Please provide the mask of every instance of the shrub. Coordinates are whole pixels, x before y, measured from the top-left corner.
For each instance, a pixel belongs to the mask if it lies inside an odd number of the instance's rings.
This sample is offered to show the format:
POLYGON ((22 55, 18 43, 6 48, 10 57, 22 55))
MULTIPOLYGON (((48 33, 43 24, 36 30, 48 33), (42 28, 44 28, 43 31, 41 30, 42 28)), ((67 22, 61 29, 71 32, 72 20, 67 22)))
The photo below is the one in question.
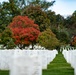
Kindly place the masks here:
POLYGON ((38 42, 39 44, 47 49, 56 49, 59 45, 59 40, 57 39, 55 34, 49 29, 46 30, 40 34, 38 38, 38 42))

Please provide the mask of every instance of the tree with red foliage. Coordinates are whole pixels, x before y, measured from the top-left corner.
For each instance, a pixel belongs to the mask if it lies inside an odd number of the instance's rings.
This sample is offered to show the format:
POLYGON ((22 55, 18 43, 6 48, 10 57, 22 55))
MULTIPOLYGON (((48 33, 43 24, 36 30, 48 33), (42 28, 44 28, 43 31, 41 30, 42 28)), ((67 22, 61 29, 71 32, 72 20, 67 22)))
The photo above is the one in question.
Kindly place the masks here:
POLYGON ((30 19, 26 16, 17 16, 15 17, 14 17, 12 22, 9 24, 9 28, 11 29, 13 38, 14 38, 15 42, 16 45, 21 49, 25 47, 27 45, 33 44, 32 45, 32 50, 33 48, 34 43, 36 43, 37 38, 40 32, 39 28, 37 24, 34 24, 34 21, 30 19))
POLYGON ((72 39, 71 46, 76 47, 76 35, 74 35, 74 37, 72 39))

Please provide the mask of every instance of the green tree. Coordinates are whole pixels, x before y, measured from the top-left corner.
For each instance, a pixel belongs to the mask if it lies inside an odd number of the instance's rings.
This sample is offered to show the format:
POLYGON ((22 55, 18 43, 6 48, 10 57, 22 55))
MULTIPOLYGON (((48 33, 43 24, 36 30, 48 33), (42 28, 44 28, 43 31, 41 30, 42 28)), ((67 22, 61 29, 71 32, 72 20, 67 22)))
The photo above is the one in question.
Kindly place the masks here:
POLYGON ((59 30, 60 27, 63 27, 64 23, 64 17, 59 14, 57 15, 56 16, 56 26, 59 30))
POLYGON ((66 18, 65 21, 65 27, 68 28, 69 32, 72 38, 73 35, 76 35, 76 11, 74 11, 74 13, 66 18))
MULTIPOLYGON (((39 6, 43 12, 43 10, 47 10, 51 6, 54 4, 55 1, 48 2, 44 0, 10 0, 8 2, 4 2, 2 4, 0 4, 0 32, 2 32, 5 29, 6 26, 8 26, 9 23, 12 21, 12 19, 14 16, 17 16, 17 15, 24 15, 25 11, 27 11, 28 8, 31 6, 34 6, 35 7, 35 6, 39 6)), ((45 21, 42 24, 41 26, 45 29, 45 26, 47 27, 47 25, 50 25, 48 24, 49 23, 49 20, 47 18, 41 15, 41 16, 38 15, 36 17, 38 17, 37 19, 39 20, 39 19, 44 19, 45 18, 45 21), (43 24, 46 23, 45 25, 43 24), (48 22, 48 23, 45 22, 48 22), (38 16, 39 16, 39 17, 38 16), (47 24, 47 25, 46 24, 47 24)), ((31 18, 33 16, 34 19, 35 19, 35 17, 34 18, 35 14, 31 15, 31 18), (33 16, 34 15, 34 16, 33 16)), ((39 21, 38 23, 36 22, 37 24, 40 23, 39 21)), ((26 13, 25 15, 27 15, 26 13)), ((44 13, 43 13, 44 16, 44 13)), ((36 12, 38 12, 36 11, 36 12)), ((31 8, 30 8, 31 9, 31 8)), ((37 9, 36 9, 37 10, 37 9)), ((29 13, 28 13, 29 14, 29 13)), ((31 14, 31 13, 30 13, 31 14)), ((40 25, 40 24, 39 25, 40 25)))
POLYGON ((51 24, 51 28, 54 27, 55 29, 56 25, 55 27, 56 23, 56 15, 54 11, 49 10, 46 12, 48 19, 49 19, 51 24))
POLYGON ((4 47, 8 49, 12 49, 16 47, 15 42, 14 44, 14 39, 12 37, 12 33, 10 29, 8 28, 7 28, 1 33, 0 40, 0 44, 3 45, 3 49, 4 47))
POLYGON ((39 44, 47 49, 56 49, 59 45, 59 40, 57 39, 55 34, 49 29, 46 30, 40 34, 38 38, 38 42, 39 44))
POLYGON ((0 5, 0 32, 2 32, 8 25, 12 20, 13 17, 20 14, 20 10, 19 9, 16 5, 13 0, 9 0, 9 2, 4 2, 1 4, 0 5))
POLYGON ((28 15, 27 16, 35 21, 35 23, 39 25, 40 31, 42 31, 47 30, 45 29, 50 27, 50 21, 47 17, 47 14, 43 11, 42 10, 40 6, 31 6, 29 7, 28 7, 24 13, 24 15, 28 15))
POLYGON ((29 1, 29 5, 36 6, 37 6, 37 5, 41 7, 43 11, 49 10, 47 9, 52 6, 54 6, 52 5, 56 2, 54 0, 50 2, 49 2, 45 0, 31 0, 33 1, 29 1))

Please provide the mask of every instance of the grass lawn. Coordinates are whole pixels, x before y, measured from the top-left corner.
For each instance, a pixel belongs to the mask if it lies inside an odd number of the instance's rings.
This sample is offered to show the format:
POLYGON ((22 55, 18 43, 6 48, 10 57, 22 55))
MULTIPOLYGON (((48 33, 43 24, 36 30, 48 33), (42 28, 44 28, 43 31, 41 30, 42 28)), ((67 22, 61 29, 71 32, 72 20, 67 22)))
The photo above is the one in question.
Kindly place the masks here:
POLYGON ((9 75, 9 71, 7 70, 0 70, 0 75, 9 75))

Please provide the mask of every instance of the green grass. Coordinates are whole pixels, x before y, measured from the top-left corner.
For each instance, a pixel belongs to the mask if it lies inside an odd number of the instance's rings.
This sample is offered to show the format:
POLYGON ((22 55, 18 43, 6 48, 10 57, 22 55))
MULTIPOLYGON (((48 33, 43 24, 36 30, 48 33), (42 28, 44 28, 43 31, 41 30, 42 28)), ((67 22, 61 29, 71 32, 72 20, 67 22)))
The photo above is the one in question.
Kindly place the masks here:
POLYGON ((0 70, 0 75, 9 75, 9 71, 7 70, 0 70))
POLYGON ((59 53, 53 61, 48 65, 47 69, 43 70, 43 74, 41 75, 74 75, 74 69, 70 66, 72 65, 68 64, 61 53, 59 53))

